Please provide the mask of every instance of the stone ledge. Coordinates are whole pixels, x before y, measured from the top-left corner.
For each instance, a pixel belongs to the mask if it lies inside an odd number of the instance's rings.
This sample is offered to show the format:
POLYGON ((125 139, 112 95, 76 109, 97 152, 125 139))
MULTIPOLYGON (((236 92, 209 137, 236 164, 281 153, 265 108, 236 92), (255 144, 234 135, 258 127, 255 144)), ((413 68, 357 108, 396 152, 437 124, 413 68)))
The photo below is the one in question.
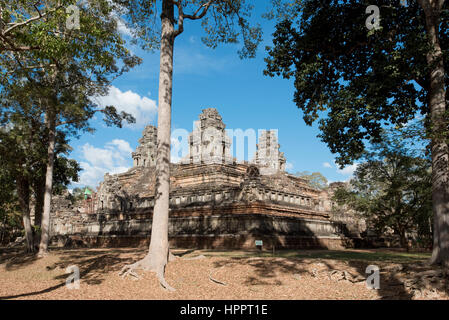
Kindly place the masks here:
MULTIPOLYGON (((190 235, 169 237, 170 248, 220 249, 255 249, 255 240, 263 240, 263 249, 272 250, 274 245, 274 249, 329 249, 333 250, 346 248, 348 239, 335 237, 323 237, 279 236, 273 237, 261 235, 237 235, 231 234, 227 235, 190 235)), ((144 247, 149 245, 150 241, 150 237, 138 236, 92 236, 74 235, 65 237, 72 240, 59 243, 69 243, 80 246, 95 247, 144 247)))

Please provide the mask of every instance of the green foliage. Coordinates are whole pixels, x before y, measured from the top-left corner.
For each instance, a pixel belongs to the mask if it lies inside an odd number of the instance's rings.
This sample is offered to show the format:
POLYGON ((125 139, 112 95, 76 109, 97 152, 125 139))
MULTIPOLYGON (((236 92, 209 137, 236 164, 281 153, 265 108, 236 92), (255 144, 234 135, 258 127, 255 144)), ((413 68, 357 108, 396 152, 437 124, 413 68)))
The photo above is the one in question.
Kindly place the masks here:
MULTIPOLYGON (((266 60, 266 75, 293 78, 295 87, 294 102, 304 113, 304 121, 309 125, 318 120, 321 133, 320 137, 329 147, 332 152, 338 154, 337 161, 340 165, 346 165, 361 157, 368 141, 380 142, 382 129, 387 125, 402 126, 419 114, 429 115, 428 95, 430 86, 429 73, 426 56, 430 49, 427 39, 424 12, 416 1, 409 1, 407 6, 400 5, 400 1, 380 0, 375 3, 380 9, 381 21, 381 29, 369 31, 364 24, 368 16, 364 11, 371 2, 362 0, 335 0, 318 3, 311 0, 296 0, 283 7, 284 1, 277 1, 277 10, 270 16, 279 19, 274 33, 273 46, 267 48, 269 56, 266 60), (293 14, 290 8, 296 8, 297 14, 293 14), (285 16, 295 19, 286 21, 285 16)), ((445 61, 449 58, 449 9, 446 1, 442 9, 439 38, 445 61)), ((446 72, 444 81, 449 85, 449 78, 446 72)))
MULTIPOLYGON (((141 59, 129 52, 123 39, 117 29, 117 21, 113 7, 108 0, 78 2, 74 1, 64 1, 64 8, 71 4, 77 4, 80 10, 80 30, 66 28, 67 15, 64 10, 55 11, 45 19, 40 19, 24 27, 18 28, 23 35, 22 44, 36 49, 23 52, 7 52, 0 55, 0 69, 6 76, 2 78, 3 92, 8 94, 8 99, 17 101, 21 104, 37 104, 41 112, 52 111, 56 116, 57 125, 62 126, 73 135, 81 130, 92 132, 92 128, 87 123, 98 111, 104 114, 106 124, 120 126, 122 121, 134 122, 133 117, 125 112, 118 114, 113 107, 109 106, 103 110, 98 109, 94 97, 106 95, 111 81, 141 62, 141 59), (19 97, 24 92, 28 92, 27 97, 19 97)), ((35 11, 33 3, 24 1, 23 5, 29 11, 35 11)), ((58 7, 58 1, 48 1, 44 4, 49 8, 58 7)), ((20 14, 23 8, 19 7, 19 14, 10 8, 8 12, 12 15, 20 14)), ((15 106, 8 105, 5 107, 14 108, 15 106)))
POLYGON ((0 243, 5 243, 10 241, 21 227, 21 215, 17 195, 15 191, 15 186, 14 179, 8 170, 7 170, 2 166, 0 166, 0 243))
POLYGON ((63 2, 63 7, 58 0, 38 1, 2 1, 0 19, 0 101, 2 105, 0 112, 0 165, 13 180, 12 189, 24 213, 33 195, 37 211, 42 209, 46 169, 49 162, 48 150, 51 132, 55 133, 55 151, 52 192, 58 194, 65 190, 68 184, 78 180, 79 164, 74 160, 66 157, 70 151, 69 139, 84 131, 93 132, 89 122, 97 112, 103 113, 106 125, 122 126, 122 121, 132 122, 136 120, 126 112, 118 113, 112 105, 101 110, 95 103, 96 97, 108 94, 111 81, 142 61, 126 49, 126 44, 117 29, 117 21, 114 17, 113 7, 108 0, 91 0, 80 2, 69 0, 63 2), (66 27, 67 14, 65 8, 72 4, 77 5, 80 10, 80 30, 66 27))
POLYGON ((324 176, 319 172, 315 172, 311 173, 308 171, 304 171, 300 172, 297 172, 295 175, 306 179, 312 187, 323 190, 323 189, 327 188, 328 184, 328 181, 325 176, 324 176))
POLYGON ((369 225, 380 234, 390 228, 403 238, 407 233, 416 232, 421 239, 429 240, 431 238, 430 225, 432 216, 431 175, 431 164, 429 159, 418 156, 408 149, 401 137, 382 133, 382 142, 373 144, 372 150, 365 152, 364 157, 366 161, 360 164, 356 170, 349 189, 343 188, 337 189, 334 195, 334 201, 341 205, 345 204, 365 216, 369 225))
MULTIPOLYGON (((15 195, 13 198, 10 194, 5 193, 5 201, 17 198, 15 181, 19 177, 26 179, 30 182, 30 187, 36 195, 42 191, 45 183, 45 178, 47 159, 47 149, 48 137, 45 128, 42 128, 41 124, 32 117, 22 117, 15 114, 10 120, 3 119, 3 121, 8 121, 8 126, 0 127, 0 164, 3 170, 3 174, 8 176, 13 181, 9 185, 5 182, 4 186, 8 185, 10 189, 15 195)), ((67 158, 71 149, 68 143, 66 135, 62 132, 59 132, 56 139, 56 146, 55 150, 56 156, 53 174, 54 184, 53 193, 60 194, 65 190, 70 183, 78 181, 78 175, 81 169, 76 160, 67 158)))
MULTIPOLYGON (((179 0, 171 2, 177 7, 178 16, 175 20, 180 34, 183 30, 184 20, 197 20, 201 19, 201 23, 204 33, 202 40, 204 44, 211 48, 215 48, 222 43, 229 43, 233 44, 242 42, 242 46, 238 53, 242 57, 255 57, 257 47, 262 39, 262 32, 259 24, 252 26, 250 19, 253 6, 250 1, 244 0, 179 0)), ((140 43, 144 49, 149 49, 153 50, 159 47, 160 37, 160 18, 157 13, 161 11, 162 1, 150 0, 112 0, 116 5, 115 10, 123 15, 127 24, 133 32, 135 43, 140 43)))

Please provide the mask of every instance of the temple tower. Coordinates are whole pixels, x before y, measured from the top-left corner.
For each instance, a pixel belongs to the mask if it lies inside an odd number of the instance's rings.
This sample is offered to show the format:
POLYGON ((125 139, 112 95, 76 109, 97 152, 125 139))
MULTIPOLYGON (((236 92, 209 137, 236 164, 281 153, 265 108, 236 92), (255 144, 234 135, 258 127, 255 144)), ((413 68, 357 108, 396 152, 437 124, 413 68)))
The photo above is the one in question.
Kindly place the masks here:
POLYGON ((136 149, 136 151, 132 153, 133 163, 133 167, 147 167, 156 165, 157 138, 157 128, 151 125, 145 126, 142 136, 142 138, 138 140, 139 145, 136 149))
POLYGON ((188 158, 190 163, 197 164, 228 163, 232 163, 232 157, 230 148, 231 144, 231 139, 226 135, 225 128, 226 127, 222 120, 222 118, 215 108, 209 108, 207 109, 203 109, 199 117, 200 120, 194 122, 194 130, 189 136, 189 153, 188 158))
POLYGON ((278 142, 277 130, 264 130, 259 132, 259 142, 256 147, 257 149, 253 163, 257 165, 261 168, 261 174, 272 174, 278 171, 285 171, 285 166, 286 160, 283 152, 279 152, 280 145, 278 142))

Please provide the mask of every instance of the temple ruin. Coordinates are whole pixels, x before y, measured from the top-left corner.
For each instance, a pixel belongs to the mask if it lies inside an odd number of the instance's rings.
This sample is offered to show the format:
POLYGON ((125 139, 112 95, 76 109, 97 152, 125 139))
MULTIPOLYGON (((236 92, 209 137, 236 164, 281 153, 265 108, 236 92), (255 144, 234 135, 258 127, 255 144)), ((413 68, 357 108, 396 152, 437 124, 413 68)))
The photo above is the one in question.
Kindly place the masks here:
MULTIPOLYGON (((216 109, 205 109, 201 113, 193 131, 189 136, 189 154, 178 163, 171 163, 169 230, 170 243, 172 247, 217 248, 253 248, 256 240, 262 240, 264 248, 313 248, 317 247, 340 248, 347 239, 342 232, 342 223, 331 221, 331 203, 328 192, 311 187, 305 179, 290 174, 285 171, 286 159, 280 149, 277 134, 272 131, 264 131, 259 137, 255 157, 250 161, 237 161, 231 154, 232 139, 226 135, 225 125, 216 109)), ((154 202, 157 131, 154 126, 147 126, 136 150, 132 153, 133 167, 121 174, 106 174, 92 198, 88 211, 61 198, 53 204, 51 232, 54 241, 74 239, 93 246, 120 246, 145 245, 149 243, 154 202)))

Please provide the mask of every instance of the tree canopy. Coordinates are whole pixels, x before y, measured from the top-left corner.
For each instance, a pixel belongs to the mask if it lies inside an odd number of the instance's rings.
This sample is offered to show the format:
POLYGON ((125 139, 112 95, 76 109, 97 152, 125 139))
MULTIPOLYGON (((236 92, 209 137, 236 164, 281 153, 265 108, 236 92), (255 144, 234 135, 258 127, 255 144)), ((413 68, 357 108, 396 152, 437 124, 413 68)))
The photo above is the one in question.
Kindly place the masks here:
MULTIPOLYGON (((325 4, 307 0, 296 2, 297 9, 301 10, 293 20, 282 20, 277 24, 272 47, 268 49, 269 56, 266 60, 267 66, 264 74, 271 76, 280 75, 286 78, 293 78, 295 88, 294 101, 304 113, 304 121, 309 125, 318 120, 321 132, 320 137, 329 147, 332 152, 338 154, 337 162, 343 166, 362 156, 365 144, 372 139, 379 143, 382 129, 386 125, 402 126, 419 114, 428 115, 429 71, 426 55, 430 49, 427 41, 424 12, 417 2, 409 1, 407 6, 403 6, 400 1, 381 0, 377 2, 381 19, 380 29, 369 31, 364 24, 367 17, 365 10, 370 2, 357 0, 329 1, 325 4)), ((449 12, 446 4, 441 14, 440 27, 440 41, 446 60, 449 56, 449 39, 448 34, 449 12)), ((449 85, 449 76, 445 74, 445 83, 449 85)))
POLYGON ((380 234, 384 234, 390 228, 400 237, 402 246, 408 247, 407 234, 415 233, 421 241, 429 242, 431 235, 432 200, 431 193, 432 186, 431 181, 431 162, 429 157, 424 158, 419 156, 413 151, 404 146, 404 140, 397 136, 389 136, 383 132, 381 143, 374 143, 371 149, 364 153, 365 162, 358 165, 353 178, 350 182, 350 189, 344 188, 337 189, 334 195, 334 200, 340 204, 345 204, 365 217, 369 226, 380 234))
MULTIPOLYGON (((30 187, 34 191, 36 203, 43 202, 41 252, 46 252, 52 193, 76 177, 79 170, 78 163, 60 156, 69 150, 68 140, 81 132, 94 131, 89 122, 96 113, 101 113, 107 125, 121 126, 123 121, 134 122, 135 118, 124 112, 118 113, 113 106, 99 107, 95 102, 95 97, 106 95, 113 80, 139 63, 141 59, 137 57, 128 50, 125 42, 118 30, 117 20, 111 2, 106 0, 77 2, 69 1, 48 0, 43 2, 21 1, 16 3, 8 2, 2 6, 2 27, 2 38, 16 41, 8 47, 3 46, 0 56, 0 95, 2 106, 0 113, 2 125, 11 127, 17 132, 17 146, 40 155, 36 163, 40 169, 38 177, 43 177, 39 182, 32 178, 25 166, 18 166, 10 156, 11 165, 17 183, 19 198, 23 213, 28 245, 31 236, 29 218, 30 187), (71 13, 65 10, 75 5, 79 20, 79 27, 74 28, 68 23, 71 13), (28 48, 17 50, 18 46, 28 48), (35 136, 39 136, 39 140, 35 140, 35 136)), ((23 163, 35 158, 26 155, 23 163)))
POLYGON ((398 0, 381 0, 376 3, 380 15, 374 22, 380 26, 373 28, 366 27, 373 18, 365 13, 371 3, 364 0, 331 0, 319 3, 311 0, 292 0, 288 6, 282 0, 276 0, 278 11, 274 10, 272 17, 279 18, 274 35, 273 47, 267 48, 269 56, 266 60, 266 75, 294 78, 294 102, 303 112, 304 121, 309 125, 318 120, 320 137, 337 156, 336 161, 342 167, 363 156, 367 143, 381 143, 384 127, 402 127, 421 113, 425 120, 425 137, 429 143, 428 150, 432 157, 432 196, 434 216, 434 243, 431 261, 449 266, 449 156, 448 136, 449 120, 447 107, 448 97, 446 88, 449 82, 449 76, 445 69, 449 53, 449 39, 448 35, 449 9, 447 2, 427 0, 408 1, 406 6, 398 0))
POLYGON ((311 173, 308 171, 301 171, 303 172, 298 172, 294 175, 301 177, 307 180, 312 187, 319 189, 325 189, 328 185, 328 181, 326 177, 319 172, 315 172, 311 173))
POLYGON ((180 0, 176 1, 156 0, 136 0, 132 1, 122 0, 111 0, 116 4, 115 9, 125 20, 134 36, 134 42, 141 44, 142 48, 153 50, 160 48, 161 34, 162 28, 159 15, 163 13, 162 5, 169 2, 175 7, 177 12, 173 16, 176 27, 174 31, 174 38, 183 33, 186 20, 200 20, 204 33, 202 40, 205 45, 211 48, 216 48, 219 44, 226 43, 234 44, 241 43, 241 48, 238 52, 241 57, 254 57, 258 45, 262 40, 262 33, 260 25, 254 23, 250 19, 254 5, 252 1, 244 0, 180 0))

